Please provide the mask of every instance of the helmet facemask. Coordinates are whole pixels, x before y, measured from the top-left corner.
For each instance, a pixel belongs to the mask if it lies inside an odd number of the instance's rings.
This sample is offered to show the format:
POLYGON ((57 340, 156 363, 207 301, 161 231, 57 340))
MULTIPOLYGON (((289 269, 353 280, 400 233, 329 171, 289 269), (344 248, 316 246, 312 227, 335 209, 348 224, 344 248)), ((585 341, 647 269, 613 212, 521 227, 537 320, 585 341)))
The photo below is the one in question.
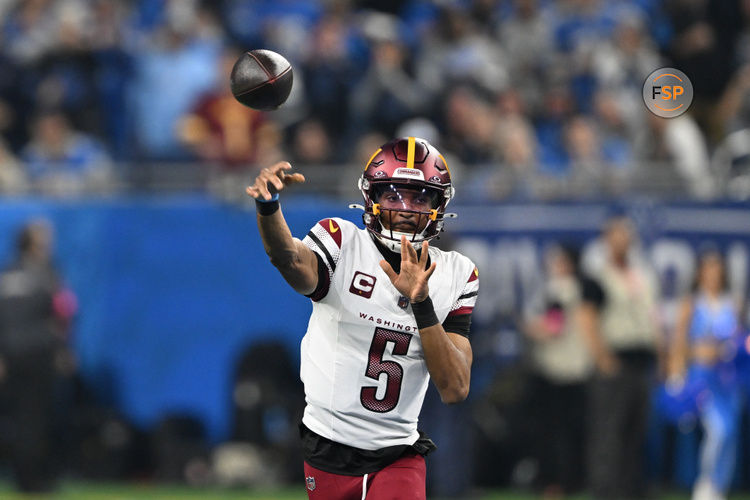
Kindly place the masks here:
POLYGON ((362 189, 366 204, 364 218, 367 228, 382 244, 392 251, 401 252, 401 239, 404 235, 416 250, 421 247, 422 242, 437 237, 443 226, 443 211, 448 201, 441 190, 428 186, 417 184, 403 184, 388 181, 373 183, 370 189, 362 189))

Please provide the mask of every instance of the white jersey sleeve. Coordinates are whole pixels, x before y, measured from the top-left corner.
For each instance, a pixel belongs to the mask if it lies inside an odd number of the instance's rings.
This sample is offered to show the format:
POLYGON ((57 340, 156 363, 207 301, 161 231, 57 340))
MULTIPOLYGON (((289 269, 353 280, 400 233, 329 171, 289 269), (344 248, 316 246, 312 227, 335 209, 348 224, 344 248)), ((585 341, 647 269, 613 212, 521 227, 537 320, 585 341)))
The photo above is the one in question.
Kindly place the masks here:
POLYGON ((314 301, 318 301, 323 299, 327 295, 330 285, 332 279, 341 256, 342 238, 340 219, 327 218, 320 221, 311 229, 303 240, 303 243, 317 254, 319 259, 327 269, 327 278, 322 280, 319 276, 319 282, 317 288, 309 297, 314 301))
POLYGON ((479 273, 477 268, 473 267, 462 288, 460 294, 452 306, 448 316, 453 316, 472 313, 477 299, 479 287, 479 273))

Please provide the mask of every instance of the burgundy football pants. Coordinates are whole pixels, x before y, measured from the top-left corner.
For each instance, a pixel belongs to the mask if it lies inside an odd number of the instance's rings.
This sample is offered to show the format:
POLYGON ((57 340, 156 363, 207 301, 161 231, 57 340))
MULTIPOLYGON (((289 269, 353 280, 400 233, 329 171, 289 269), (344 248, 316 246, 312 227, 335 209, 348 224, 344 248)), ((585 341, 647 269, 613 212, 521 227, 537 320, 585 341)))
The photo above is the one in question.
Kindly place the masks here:
POLYGON ((364 476, 349 476, 330 473, 311 467, 306 461, 304 465, 306 491, 310 500, 426 500, 426 467, 424 458, 420 455, 404 456, 383 469, 364 476))

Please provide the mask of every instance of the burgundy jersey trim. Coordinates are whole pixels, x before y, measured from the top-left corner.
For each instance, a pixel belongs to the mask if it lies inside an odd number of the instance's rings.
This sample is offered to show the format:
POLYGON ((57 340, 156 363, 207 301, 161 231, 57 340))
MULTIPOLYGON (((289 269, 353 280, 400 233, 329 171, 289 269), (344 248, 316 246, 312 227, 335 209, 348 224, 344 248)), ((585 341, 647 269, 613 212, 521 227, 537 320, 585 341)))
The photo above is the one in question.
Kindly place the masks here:
POLYGON ((473 307, 468 306, 464 306, 449 312, 448 317, 459 315, 468 314, 472 313, 473 309, 473 307))
POLYGON ((339 249, 341 248, 342 240, 341 233, 341 229, 337 222, 329 218, 321 220, 318 224, 325 229, 334 241, 339 249))

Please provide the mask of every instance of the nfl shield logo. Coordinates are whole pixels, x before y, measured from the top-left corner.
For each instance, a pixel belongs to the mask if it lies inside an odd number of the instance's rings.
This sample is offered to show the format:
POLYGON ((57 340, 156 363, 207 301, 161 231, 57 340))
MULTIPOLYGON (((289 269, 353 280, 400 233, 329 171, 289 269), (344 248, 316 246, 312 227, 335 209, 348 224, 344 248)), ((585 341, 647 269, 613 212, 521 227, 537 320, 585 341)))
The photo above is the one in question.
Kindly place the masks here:
POLYGON ((408 306, 409 302, 408 298, 404 296, 400 296, 398 300, 398 306, 403 309, 406 309, 408 306))
POLYGON ((307 489, 311 491, 315 490, 316 487, 315 478, 311 476, 307 476, 309 477, 306 477, 306 481, 307 489))

